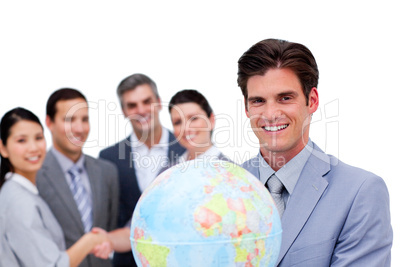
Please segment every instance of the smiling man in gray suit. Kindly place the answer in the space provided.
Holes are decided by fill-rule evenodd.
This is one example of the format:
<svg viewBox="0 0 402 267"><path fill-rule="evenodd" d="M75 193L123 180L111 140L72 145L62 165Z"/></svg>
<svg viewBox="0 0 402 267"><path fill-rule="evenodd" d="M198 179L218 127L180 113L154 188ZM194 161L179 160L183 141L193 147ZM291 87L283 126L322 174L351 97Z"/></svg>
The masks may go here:
<svg viewBox="0 0 402 267"><path fill-rule="evenodd" d="M255 175L267 187L276 203L281 216L283 235L277 266L312 266L316 267L333 266L390 266L390 254L392 243L392 229L390 223L389 196L384 180L374 174L348 165L325 153L309 139L309 127L312 114L317 110L319 102L317 87L318 83L318 70L315 59L309 49L303 45L275 39L268 39L257 43L242 55L238 62L238 84L244 96L247 115L250 119L250 124L260 143L260 154L241 165Z"/></svg>
<svg viewBox="0 0 402 267"><path fill-rule="evenodd" d="M99 227L109 231L116 227L119 197L118 192L118 175L116 167L110 162L93 158L82 153L82 148L88 136L89 130L88 104L83 94L75 89L63 88L56 91L49 97L46 109L46 124L52 135L53 146L47 154L45 161L37 176L37 186L40 194L47 203L61 226L64 233L67 248L74 244L79 238L94 227ZM92 255L88 255L79 266L84 267L100 267L112 266L111 261L97 258Z"/></svg>

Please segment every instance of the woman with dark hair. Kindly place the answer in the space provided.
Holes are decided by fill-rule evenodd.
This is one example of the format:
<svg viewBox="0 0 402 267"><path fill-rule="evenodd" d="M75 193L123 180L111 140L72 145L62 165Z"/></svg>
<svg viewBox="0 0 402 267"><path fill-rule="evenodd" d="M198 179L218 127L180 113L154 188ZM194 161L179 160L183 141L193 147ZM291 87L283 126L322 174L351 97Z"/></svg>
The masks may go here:
<svg viewBox="0 0 402 267"><path fill-rule="evenodd" d="M0 187L0 266L77 266L95 246L107 240L106 236L102 234L88 233L83 236L72 246L65 251L65 244L62 230L49 208L39 195L36 186L36 174L42 164L46 154L46 144L43 132L43 128L38 118L31 112L22 108L15 108L4 115L0 123L0 152L1 156ZM108 255L102 255L104 259Z"/></svg>
<svg viewBox="0 0 402 267"><path fill-rule="evenodd" d="M177 92L171 99L169 105L169 113L170 113L173 126L173 132L176 138L182 146L186 148L187 151L183 154L179 160L179 162L196 159L209 160L221 160L230 161L226 156L221 153L217 147L215 147L212 141L212 134L215 124L215 117L212 109L207 100L202 94L195 90L190 90L188 89Z"/></svg>

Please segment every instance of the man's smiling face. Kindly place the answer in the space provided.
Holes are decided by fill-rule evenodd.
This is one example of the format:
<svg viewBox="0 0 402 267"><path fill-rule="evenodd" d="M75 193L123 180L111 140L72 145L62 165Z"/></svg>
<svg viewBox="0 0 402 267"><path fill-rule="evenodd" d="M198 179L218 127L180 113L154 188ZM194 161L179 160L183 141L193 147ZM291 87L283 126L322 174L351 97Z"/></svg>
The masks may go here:
<svg viewBox="0 0 402 267"><path fill-rule="evenodd" d="M315 87L311 90L307 104L299 79L292 70L284 68L285 69L269 69L263 76L259 75L250 77L247 83L248 100L246 100L246 114L250 119L251 127L258 138L261 146L261 152L263 156L271 152L275 152L290 160L301 151L308 142L310 118L312 113L316 111L318 107L318 93Z"/></svg>
<svg viewBox="0 0 402 267"><path fill-rule="evenodd" d="M161 109L161 105L160 101L157 97L153 92L149 84L138 85L135 89L125 92L122 96L121 101L123 113L124 113L125 117L129 119L135 132L143 138L147 138L155 128L160 126L159 113Z"/></svg>

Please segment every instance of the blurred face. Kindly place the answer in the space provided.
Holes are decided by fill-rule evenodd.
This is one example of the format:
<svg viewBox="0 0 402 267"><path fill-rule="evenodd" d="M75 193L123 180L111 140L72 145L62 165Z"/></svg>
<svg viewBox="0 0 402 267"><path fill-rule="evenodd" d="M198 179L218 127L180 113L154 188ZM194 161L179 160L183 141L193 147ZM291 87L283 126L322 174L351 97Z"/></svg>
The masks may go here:
<svg viewBox="0 0 402 267"><path fill-rule="evenodd" d="M88 136L90 128L89 124L88 105L84 99L80 98L58 101L56 104L56 113L53 121L47 116L46 123L52 134L53 144L54 148L69 158L74 162L78 160L81 155L83 146Z"/></svg>
<svg viewBox="0 0 402 267"><path fill-rule="evenodd" d="M8 158L14 169L14 172L28 178L35 178L36 173L40 168L44 160L46 153L46 142L44 138L43 129L38 123L26 120L21 120L12 126L10 130L10 134L5 145L2 144L0 152L4 158Z"/></svg>
<svg viewBox="0 0 402 267"><path fill-rule="evenodd" d="M288 69L269 69L264 76L257 75L250 78L247 83L248 95L246 113L250 119L250 123L260 143L261 151L264 156L271 152L279 153L289 160L299 153L308 142L309 128L312 113L316 111L318 107L318 94L316 88L312 88L309 98L308 106L299 80L292 70Z"/></svg>
<svg viewBox="0 0 402 267"><path fill-rule="evenodd" d="M138 86L133 90L128 91L123 94L121 101L123 113L125 117L129 119L132 125L134 131L139 137L139 139L144 138L146 139L151 132L157 127L161 127L159 119L159 113L161 109L161 105L160 101L153 92L151 87L147 84L143 84Z"/></svg>
<svg viewBox="0 0 402 267"><path fill-rule="evenodd" d="M176 138L183 147L190 151L204 151L212 145L211 138L211 132L214 127L214 116L212 113L210 118L208 118L206 112L197 104L193 102L175 105L171 110L171 118L173 126L174 134Z"/></svg>

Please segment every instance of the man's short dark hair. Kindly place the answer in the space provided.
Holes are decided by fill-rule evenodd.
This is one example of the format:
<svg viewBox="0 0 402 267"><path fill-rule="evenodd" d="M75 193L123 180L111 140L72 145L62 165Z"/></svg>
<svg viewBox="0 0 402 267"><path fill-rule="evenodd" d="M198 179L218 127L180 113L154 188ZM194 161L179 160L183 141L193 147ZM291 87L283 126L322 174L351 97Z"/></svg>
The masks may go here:
<svg viewBox="0 0 402 267"><path fill-rule="evenodd" d="M276 68L279 69L287 68L292 70L297 76L302 86L304 95L305 95L307 104L308 104L309 95L312 88L318 86L319 73L317 65L314 57L310 50L302 44L290 42L284 40L272 39L267 39L259 42L254 45L243 54L238 61L238 85L241 89L246 101L248 97L247 84L250 77L257 75L264 75L270 69Z"/></svg>
<svg viewBox="0 0 402 267"><path fill-rule="evenodd" d="M157 99L160 99L156 84L152 79L145 75L140 73L136 73L127 77L121 81L117 88L117 94L119 98L120 102L121 102L122 98L122 96L125 92L133 90L138 86L146 84L150 86L154 94Z"/></svg>
<svg viewBox="0 0 402 267"><path fill-rule="evenodd" d="M64 100L68 100L80 98L84 99L87 103L87 101L84 95L79 91L75 89L69 88L62 88L53 92L50 96L47 102L46 109L46 114L53 122L56 112L57 114L56 106L57 102Z"/></svg>

